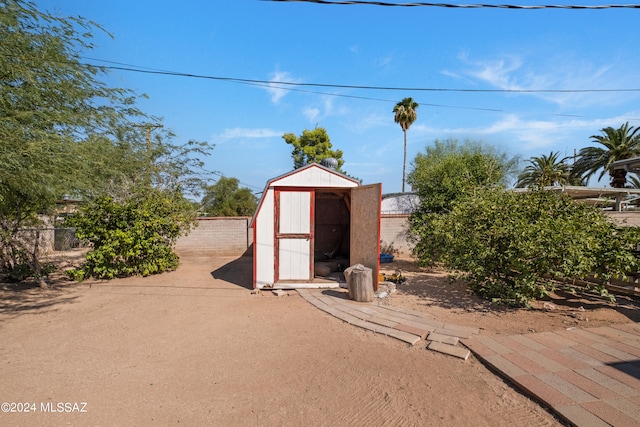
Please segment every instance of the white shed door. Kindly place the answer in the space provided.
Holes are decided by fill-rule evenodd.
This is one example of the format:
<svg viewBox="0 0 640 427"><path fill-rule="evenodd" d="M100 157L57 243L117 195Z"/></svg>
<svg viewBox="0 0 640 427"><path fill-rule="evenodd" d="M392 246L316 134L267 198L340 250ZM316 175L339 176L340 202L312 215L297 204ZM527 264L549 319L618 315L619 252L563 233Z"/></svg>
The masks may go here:
<svg viewBox="0 0 640 427"><path fill-rule="evenodd" d="M313 191L298 191L276 190L275 216L276 222L276 258L275 263L276 281L287 280L295 280L310 281L313 277L313 195Z"/></svg>

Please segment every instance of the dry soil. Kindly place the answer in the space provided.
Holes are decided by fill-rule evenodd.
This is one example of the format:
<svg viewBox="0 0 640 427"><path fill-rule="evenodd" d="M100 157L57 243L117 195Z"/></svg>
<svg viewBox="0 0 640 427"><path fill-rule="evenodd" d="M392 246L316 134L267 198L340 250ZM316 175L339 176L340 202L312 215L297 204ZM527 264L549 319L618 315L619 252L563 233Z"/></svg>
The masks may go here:
<svg viewBox="0 0 640 427"><path fill-rule="evenodd" d="M550 413L499 378L473 357L466 361L427 350L423 342L411 347L402 342L351 326L315 308L294 292L278 297L269 292L251 293L252 258L190 257L184 257L178 271L151 277L73 283L58 277L51 290L4 283L0 290L0 402L14 403L10 408L20 412L0 412L0 426L104 425L321 426L552 426L561 424ZM539 304L532 310L509 310L497 308L475 297L460 283L449 284L444 272L418 268L408 259L382 265L388 273L400 269L408 279L386 303L424 312L425 316L481 329L481 334L505 334L614 323L637 320L638 307L632 300L622 299L616 306L599 299L569 298L562 296Z"/></svg>

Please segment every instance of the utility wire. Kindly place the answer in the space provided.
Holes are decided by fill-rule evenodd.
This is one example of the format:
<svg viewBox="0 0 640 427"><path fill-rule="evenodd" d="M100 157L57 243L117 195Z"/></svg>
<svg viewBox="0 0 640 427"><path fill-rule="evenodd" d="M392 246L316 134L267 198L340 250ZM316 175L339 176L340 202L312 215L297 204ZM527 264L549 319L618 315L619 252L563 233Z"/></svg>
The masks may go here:
<svg viewBox="0 0 640 427"><path fill-rule="evenodd" d="M462 4L430 3L421 2L413 3L394 3L375 1L361 1L355 0L351 1L327 0L263 0L261 1L282 2L293 2L312 3L328 5L368 5L398 7L430 7L475 9L484 8L507 9L572 9L583 10L587 9L591 10L614 9L640 9L640 4L617 4L595 5L521 5L499 4Z"/></svg>
<svg viewBox="0 0 640 427"><path fill-rule="evenodd" d="M396 100L385 99L343 94L322 92L297 88L292 86L303 86L335 88L379 90L394 91L432 91L455 92L502 93L577 93L600 92L640 92L640 89L572 89L538 90L532 89L528 90L522 89L462 89L440 88L413 88L346 85L288 82L213 76L201 75L163 70L88 57L83 58L87 60L115 64L120 66L98 66L107 69L118 70L142 73L218 80L261 87L321 95L392 103L396 103ZM497 112L505 112L502 109L458 106L420 102L420 105L438 108L443 108L478 111ZM583 117L578 115L551 114L560 116Z"/></svg>
<svg viewBox="0 0 640 427"><path fill-rule="evenodd" d="M464 89L446 88L374 86L318 83L309 83L278 81L274 81L255 79L248 79L197 74L180 72L143 69L130 66L101 66L107 69L160 75L164 75L205 79L253 84L261 84L270 86L277 85L297 87L317 87L351 89L376 90L389 91L416 91L439 92L478 93L595 93L618 92L640 92L640 88L632 88L626 89L622 88L610 89ZM290 1L288 0L268 0L271 1ZM300 0L290 0L293 1L302 1Z"/></svg>

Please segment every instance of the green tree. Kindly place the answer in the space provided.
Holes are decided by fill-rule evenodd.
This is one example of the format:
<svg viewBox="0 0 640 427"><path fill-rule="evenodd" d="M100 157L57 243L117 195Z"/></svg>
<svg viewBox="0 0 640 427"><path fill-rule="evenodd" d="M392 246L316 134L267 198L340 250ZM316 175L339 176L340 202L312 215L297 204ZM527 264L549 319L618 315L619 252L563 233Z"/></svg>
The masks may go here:
<svg viewBox="0 0 640 427"><path fill-rule="evenodd" d="M437 253L430 253L438 247L432 244L437 237L438 223L443 215L449 212L456 201L461 198L487 187L505 187L517 164L517 158L509 158L505 153L500 153L492 147L479 142L467 141L462 145L455 138L443 141L436 140L433 145L426 147L426 153L419 153L414 162L414 167L407 180L417 191L421 203L409 218L410 237L414 240L416 257L424 261L437 258Z"/></svg>
<svg viewBox="0 0 640 427"><path fill-rule="evenodd" d="M84 167L83 160L97 158L100 152L92 142L107 127L113 127L141 114L135 107L133 94L126 90L109 88L97 78L103 70L80 62L80 53L91 48L91 32L101 27L81 18L57 18L37 11L32 3L9 0L1 0L0 5L0 163L0 270L11 270L22 261L30 266L36 278L41 275L37 240L20 238L25 228L39 227L41 221L38 215L52 211L55 201L72 188L81 188L87 177L80 173ZM40 279L41 286L47 283Z"/></svg>
<svg viewBox="0 0 640 427"><path fill-rule="evenodd" d="M626 184L626 176L627 172L623 169L613 169L612 163L619 160L623 160L635 157L640 156L640 128L635 128L627 122L619 128L606 127L601 130L602 135L595 135L591 136L592 141L602 145L594 147L586 147L581 149L578 154L578 158L574 166L577 173L584 176L585 180L587 180L598 171L601 171L598 177L598 182L603 177L605 173L609 173L611 179L610 185L615 188L624 188Z"/></svg>
<svg viewBox="0 0 640 427"><path fill-rule="evenodd" d="M567 158L559 159L559 152L551 152L548 156L544 155L537 157L533 157L527 162L529 163L519 175L515 187L541 187L557 185L568 185L572 183L571 174L571 167L565 162Z"/></svg>
<svg viewBox="0 0 640 427"><path fill-rule="evenodd" d="M178 237L187 233L194 224L195 215L190 202L183 198L181 194L153 189L144 189L125 200L117 200L107 196L101 196L82 207L80 211L66 220L66 225L76 228L76 237L91 243L92 248L87 255L83 266L68 273L78 281L89 277L108 279L138 275L146 276L176 269L180 260L173 250L173 245Z"/></svg>
<svg viewBox="0 0 640 427"><path fill-rule="evenodd" d="M449 213L436 216L423 239L416 255L424 263L442 262L447 268L461 272L461 276L468 281L472 289L487 298L507 304L526 305L531 300L548 294L561 279L567 287L575 279L583 279L595 274L602 282L593 288L604 294L607 281L615 277L621 277L639 267L639 261L632 253L640 238L637 227L618 227L608 220L601 210L589 205L575 202L568 196L546 191L532 191L521 194L500 189L480 189L474 194L468 194L457 200Z"/></svg>
<svg viewBox="0 0 640 427"><path fill-rule="evenodd" d="M172 145L167 131L161 143L153 143L147 148L144 128L136 128L132 123L158 122L155 118L147 116L136 107L136 95L130 90L109 87L101 79L107 69L84 64L80 57L95 46L91 43L94 31L103 31L99 25L81 18L69 17L55 17L37 10L34 4L16 0L0 0L0 150L0 271L10 271L18 266L27 265L43 287L47 284L42 278L37 235L25 239L25 230L41 227L43 215L55 214L55 204L65 193L89 199L103 193L116 194L122 199L134 193L144 177L153 176L157 187L187 189L195 182L187 171L195 172L201 163L191 154L207 151L206 144L192 143L182 146Z"/></svg>
<svg viewBox="0 0 640 427"><path fill-rule="evenodd" d="M252 216L257 206L257 197L247 188L239 188L239 180L235 178L225 177L221 177L216 183L207 187L201 205L201 211L206 212L207 216Z"/></svg>
<svg viewBox="0 0 640 427"><path fill-rule="evenodd" d="M316 127L312 130L304 130L302 134L298 137L292 133L286 133L282 136L286 143L292 146L292 156L294 164L294 170L312 163L321 163L322 159L331 158L336 159L338 163L337 172L345 173L342 169L344 163L342 150L333 150L327 131L323 128Z"/></svg>
<svg viewBox="0 0 640 427"><path fill-rule="evenodd" d="M406 135L407 131L417 118L417 109L420 105L408 96L395 105L393 109L395 123L398 123L403 131L404 139L403 169L402 176L402 192L405 192L406 168L406 158L407 148Z"/></svg>
<svg viewBox="0 0 640 427"><path fill-rule="evenodd" d="M455 139L450 139L443 141L437 140L430 146L426 146L426 153L419 153L414 160L414 167L408 177L408 181L416 190L420 198L420 211L425 212L439 213L446 212L457 198L478 188L490 186L506 186L508 179L513 173L518 162L517 158L510 158L504 153L500 153L492 147L481 142L467 141L462 145Z"/></svg>

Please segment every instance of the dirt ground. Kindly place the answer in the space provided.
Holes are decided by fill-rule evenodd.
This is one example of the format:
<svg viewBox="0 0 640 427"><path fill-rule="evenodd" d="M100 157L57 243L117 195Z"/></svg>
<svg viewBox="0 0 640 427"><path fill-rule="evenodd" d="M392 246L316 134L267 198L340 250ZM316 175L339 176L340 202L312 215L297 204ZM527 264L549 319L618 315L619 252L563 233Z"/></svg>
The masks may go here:
<svg viewBox="0 0 640 427"><path fill-rule="evenodd" d="M0 425L23 426L91 425L336 426L439 426L462 425L487 426L546 426L561 425L552 415L493 374L473 357L465 361L426 350L423 342L413 346L351 326L315 308L294 292L280 298L269 292L251 294L252 258L183 257L179 270L154 277L76 283L60 280L49 290L6 284L0 284L0 402L16 403L8 408L23 412L0 412ZM458 284L448 284L444 273L420 269L405 259L381 266L390 273L399 268L408 279L387 303L424 312L426 316L461 325L481 327L481 334L503 334L605 324L638 320L638 305L626 298L614 306L601 300L556 299L531 310L500 310L475 297Z"/></svg>

